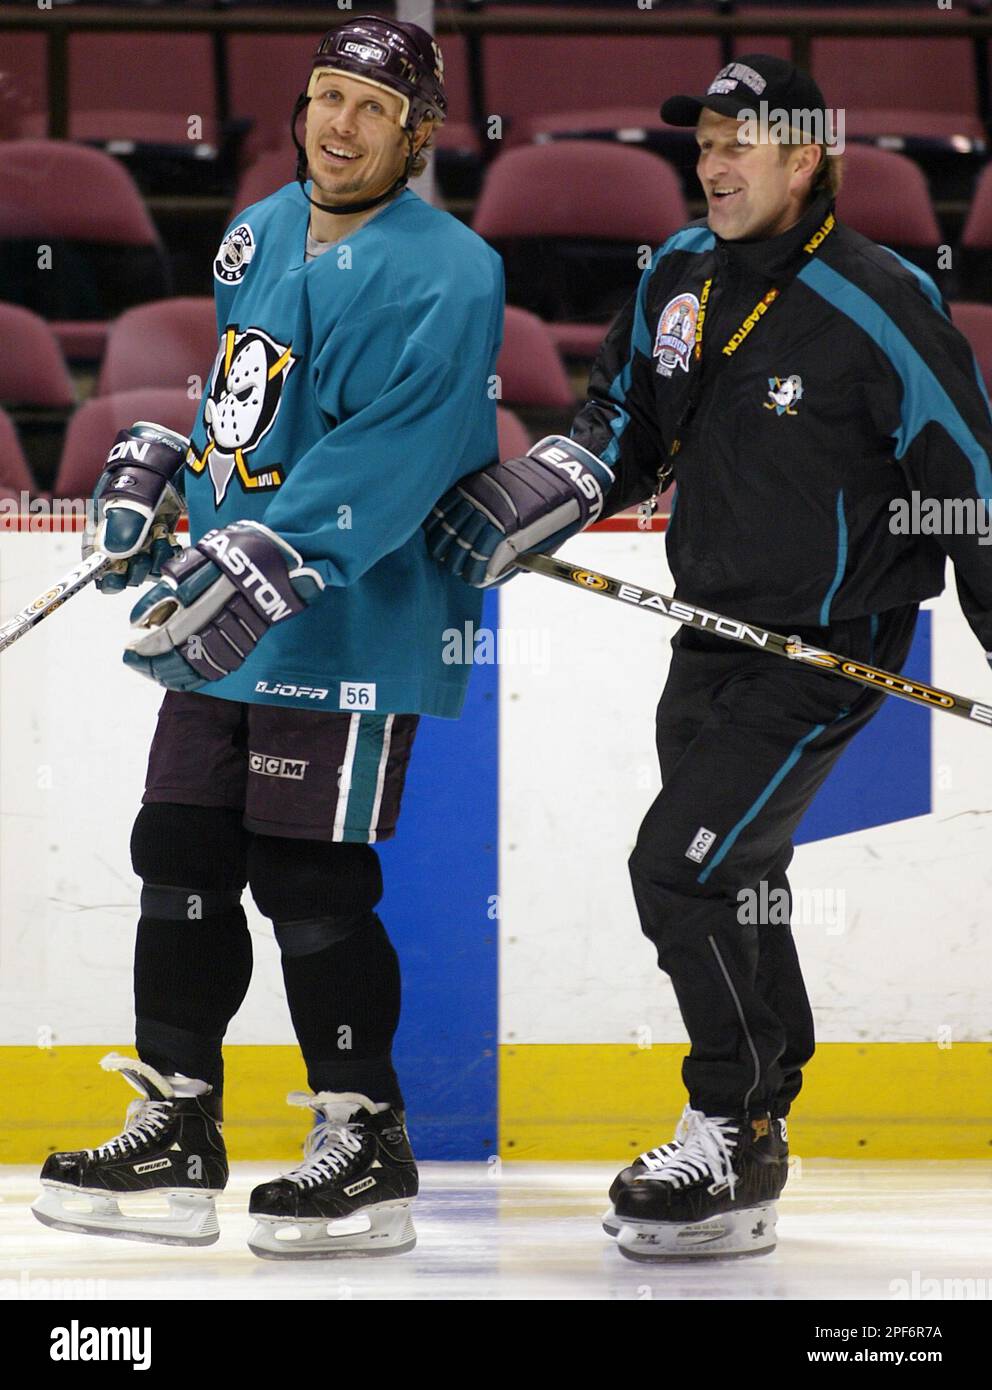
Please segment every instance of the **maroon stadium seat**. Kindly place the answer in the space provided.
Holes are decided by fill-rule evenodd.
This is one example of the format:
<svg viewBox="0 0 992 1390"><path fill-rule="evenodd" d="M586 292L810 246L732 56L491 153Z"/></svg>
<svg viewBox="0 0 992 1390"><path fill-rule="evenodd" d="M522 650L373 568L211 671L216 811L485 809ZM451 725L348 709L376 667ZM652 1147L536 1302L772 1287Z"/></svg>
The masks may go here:
<svg viewBox="0 0 992 1390"><path fill-rule="evenodd" d="M975 354L987 390L992 391L992 305L965 301L957 301L950 304L953 322L968 340Z"/></svg>
<svg viewBox="0 0 992 1390"><path fill-rule="evenodd" d="M501 398L512 405L566 408L576 406L576 399L553 337L547 325L535 315L518 307L506 306L503 342L496 369L501 381Z"/></svg>
<svg viewBox="0 0 992 1390"><path fill-rule="evenodd" d="M586 129L591 109L638 108L655 122L662 97L673 90L704 91L721 64L718 39L705 37L679 38L632 34L617 35L606 39L601 35L527 35L488 35L483 42L487 109L504 119L504 142L513 145L530 140L547 128L546 118L566 116L568 129Z"/></svg>
<svg viewBox="0 0 992 1390"><path fill-rule="evenodd" d="M0 143L0 296L40 313L49 320L68 357L95 354L105 340L105 319L133 303L160 296L168 290L169 274L165 253L138 189L124 167L108 154L66 141L18 140ZM41 274L37 263L39 243L52 245L52 266Z"/></svg>
<svg viewBox="0 0 992 1390"><path fill-rule="evenodd" d="M606 141L564 140L506 150L490 165L472 226L504 255L508 301L530 309L550 324L560 347L569 347L569 332L577 325L595 325L583 329L584 341L599 344L602 324L611 318L635 287L639 276L638 248L653 249L686 223L688 216L677 173L664 161L646 151Z"/></svg>
<svg viewBox="0 0 992 1390"><path fill-rule="evenodd" d="M97 395L111 394L149 386L188 389L190 376L199 376L201 387L205 386L218 346L214 303L211 297L177 297L138 306L124 313L111 326L96 390Z"/></svg>
<svg viewBox="0 0 992 1390"><path fill-rule="evenodd" d="M0 357L0 402L9 405L44 407L54 409L71 408L75 402L73 383L57 340L49 325L37 314L12 304L0 303L0 343L4 344Z"/></svg>
<svg viewBox="0 0 992 1390"><path fill-rule="evenodd" d="M836 206L839 218L872 240L900 247L935 248L942 239L924 174L914 162L903 155L866 145L848 145L844 153L844 178Z"/></svg>
<svg viewBox="0 0 992 1390"><path fill-rule="evenodd" d="M977 251L986 251L992 249L992 163L985 166L975 188L962 236L962 246Z"/></svg>
<svg viewBox="0 0 992 1390"><path fill-rule="evenodd" d="M665 162L640 150L600 141L564 141L509 149L492 162L473 220L473 230L490 241L516 237L588 237L658 244L687 222L687 213L676 176Z"/></svg>
<svg viewBox="0 0 992 1390"><path fill-rule="evenodd" d="M198 402L189 398L184 390L160 388L146 388L112 395L93 397L80 406L69 422L58 472L53 489L53 496L88 498L102 470L106 456L118 432L139 420L152 421L188 436L195 420Z"/></svg>
<svg viewBox="0 0 992 1390"><path fill-rule="evenodd" d="M258 155L242 175L237 186L231 210L232 219L248 207L268 196L295 179L296 163L296 151L290 144L284 144L279 150L267 150Z"/></svg>
<svg viewBox="0 0 992 1390"><path fill-rule="evenodd" d="M525 426L513 412L503 407L497 407L498 448L500 460L525 455L531 446L532 441Z"/></svg>
<svg viewBox="0 0 992 1390"><path fill-rule="evenodd" d="M9 496L18 496L23 492L35 494L37 487L26 460L13 422L4 410L0 407L0 490Z"/></svg>
<svg viewBox="0 0 992 1390"><path fill-rule="evenodd" d="M923 39L896 36L863 38L815 38L812 43L812 70L830 107L845 109L846 136L921 136L927 138L961 136L979 140L985 136L978 112L975 66L971 43L967 38ZM889 11L884 18L897 18Z"/></svg>
<svg viewBox="0 0 992 1390"><path fill-rule="evenodd" d="M214 66L211 36L206 33L69 33L68 66L69 136L76 141L127 140L179 146L190 145L188 118L194 113L202 117L202 141L217 142ZM33 113L21 121L23 135L44 137L48 122L43 93L44 57L25 51L25 57L33 56L40 70L24 83L32 98ZM22 36L3 36L5 45L14 37L24 42Z"/></svg>

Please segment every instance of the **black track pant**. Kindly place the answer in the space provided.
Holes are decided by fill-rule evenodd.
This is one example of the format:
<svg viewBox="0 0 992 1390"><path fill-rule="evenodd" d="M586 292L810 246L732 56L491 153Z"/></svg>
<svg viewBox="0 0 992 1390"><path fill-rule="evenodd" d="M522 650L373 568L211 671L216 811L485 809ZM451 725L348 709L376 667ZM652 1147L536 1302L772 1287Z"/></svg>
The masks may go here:
<svg viewBox="0 0 992 1390"><path fill-rule="evenodd" d="M790 927L768 906L782 903L795 828L844 747L888 698L844 679L685 628L673 638L673 661L657 714L657 742L663 786L642 824L629 867L642 929L657 948L659 965L671 978L692 1047L681 1072L693 1107L711 1115L786 1114L802 1083L801 1070L814 1052L813 1021ZM913 605L870 617L799 631L809 643L892 670L901 671L910 646L918 609ZM765 924L755 923L754 903L765 904Z"/></svg>

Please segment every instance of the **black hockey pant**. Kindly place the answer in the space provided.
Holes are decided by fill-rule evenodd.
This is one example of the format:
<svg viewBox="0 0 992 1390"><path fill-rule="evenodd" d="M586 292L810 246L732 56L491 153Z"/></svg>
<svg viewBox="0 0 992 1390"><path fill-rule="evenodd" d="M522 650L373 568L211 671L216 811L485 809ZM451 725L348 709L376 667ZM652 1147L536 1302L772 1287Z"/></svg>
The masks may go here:
<svg viewBox="0 0 992 1390"><path fill-rule="evenodd" d="M683 627L673 639L673 661L657 713L657 743L663 786L642 824L629 866L642 930L657 948L659 966L670 976L692 1047L681 1070L692 1107L711 1115L751 1115L764 1110L784 1116L802 1086L801 1070L814 1052L813 1020L788 919L788 869L796 826L843 749L888 697L835 676ZM811 644L900 672L910 647L918 609L916 604L869 617L798 631Z"/></svg>

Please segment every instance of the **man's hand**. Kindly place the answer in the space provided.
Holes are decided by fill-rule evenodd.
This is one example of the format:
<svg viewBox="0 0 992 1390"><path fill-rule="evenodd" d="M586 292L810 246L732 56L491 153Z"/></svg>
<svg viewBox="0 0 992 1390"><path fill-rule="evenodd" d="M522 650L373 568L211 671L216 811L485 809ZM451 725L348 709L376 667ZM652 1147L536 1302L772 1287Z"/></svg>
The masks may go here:
<svg viewBox="0 0 992 1390"><path fill-rule="evenodd" d="M117 592L159 575L167 559L181 551L173 532L185 509L182 472L189 441L184 436L153 423L140 421L118 434L90 502L82 543L82 555L85 560L97 548L119 559L120 567L97 580L97 588L104 593Z"/></svg>
<svg viewBox="0 0 992 1390"><path fill-rule="evenodd" d="M271 627L301 612L325 585L319 574L305 566L299 553L270 529L254 521L241 521L209 533L164 565L161 580L136 605L129 616L133 628L122 659L129 666L170 689L193 691L238 669Z"/></svg>
<svg viewBox="0 0 992 1390"><path fill-rule="evenodd" d="M486 587L509 578L514 571L514 556L536 549L549 554L571 536L597 520L602 511L605 495L614 481L611 468L570 438L550 435L534 446L525 457L494 464L462 479L439 500L425 524L428 546L433 558L475 587Z"/></svg>

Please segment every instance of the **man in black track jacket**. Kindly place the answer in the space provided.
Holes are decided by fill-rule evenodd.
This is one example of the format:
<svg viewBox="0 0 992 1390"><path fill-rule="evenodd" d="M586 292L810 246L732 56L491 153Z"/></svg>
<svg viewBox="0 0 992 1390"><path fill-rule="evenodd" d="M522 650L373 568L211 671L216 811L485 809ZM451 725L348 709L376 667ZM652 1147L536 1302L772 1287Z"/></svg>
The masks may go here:
<svg viewBox="0 0 992 1390"><path fill-rule="evenodd" d="M826 144L795 133L805 117L828 118L817 84L785 60L754 54L723 68L703 97L672 97L661 110L670 123L695 126L708 216L676 233L659 249L602 347L570 438L541 441L525 460L509 460L466 478L437 505L427 530L434 555L477 585L504 579L515 552L552 549L575 530L676 483L666 548L680 599L891 670L900 670L910 648L920 601L942 591L946 556L953 560L962 608L985 652L992 652L992 556L986 499L992 498L992 419L975 360L930 277L835 220L839 165ZM884 695L685 627L673 638L673 660L656 719L662 789L641 826L629 867L641 924L672 981L692 1046L682 1071L690 1098L673 1142L648 1152L615 1179L606 1227L632 1259L657 1259L759 1253L774 1248L775 1202L787 1177L786 1117L814 1048L813 1022L790 928L777 920L754 924L741 898L786 902L794 830L844 747L877 711ZM955 530L919 535L925 498L954 507ZM771 139L771 117L789 112L788 143Z"/></svg>

